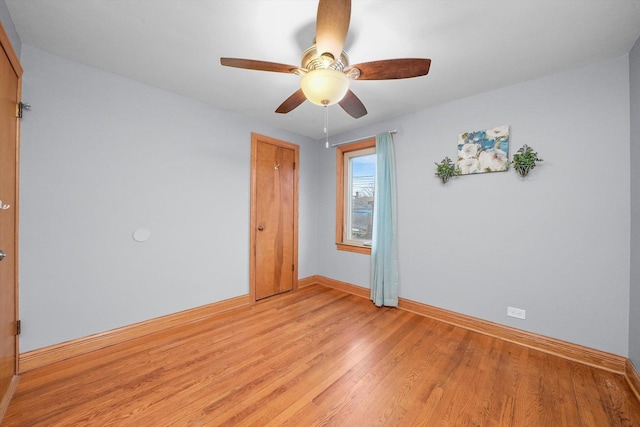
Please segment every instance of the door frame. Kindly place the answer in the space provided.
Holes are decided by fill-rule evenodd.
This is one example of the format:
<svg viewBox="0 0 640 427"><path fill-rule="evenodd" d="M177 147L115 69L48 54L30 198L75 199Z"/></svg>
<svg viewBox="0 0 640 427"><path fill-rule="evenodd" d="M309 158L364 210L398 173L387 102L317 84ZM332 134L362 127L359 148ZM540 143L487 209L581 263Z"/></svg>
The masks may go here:
<svg viewBox="0 0 640 427"><path fill-rule="evenodd" d="M250 213L250 267L249 288L250 301L256 303L256 248L257 226L257 159L258 143L263 142L293 150L295 160L293 183L294 181L293 208L294 208L293 253L294 266L293 271L293 290L296 290L298 286L298 216L299 182L299 155L300 149L299 145L280 140L252 132L251 135L251 170Z"/></svg>
<svg viewBox="0 0 640 427"><path fill-rule="evenodd" d="M14 227L14 240L13 250L14 258L12 261L14 264L14 318L17 322L19 318L18 307L18 282L18 260L19 256L18 247L19 213L19 180L20 170L19 166L20 150L20 123L17 113L15 123L16 129L15 150L15 204L13 207L15 216ZM16 98L18 103L21 102L21 94L23 70L18 57L14 50L10 40L1 22L0 23L0 48L4 53L8 59L10 64L17 76ZM19 369L19 337L17 329L14 337L15 349L14 372L13 378L6 393L0 397L0 422L17 386Z"/></svg>

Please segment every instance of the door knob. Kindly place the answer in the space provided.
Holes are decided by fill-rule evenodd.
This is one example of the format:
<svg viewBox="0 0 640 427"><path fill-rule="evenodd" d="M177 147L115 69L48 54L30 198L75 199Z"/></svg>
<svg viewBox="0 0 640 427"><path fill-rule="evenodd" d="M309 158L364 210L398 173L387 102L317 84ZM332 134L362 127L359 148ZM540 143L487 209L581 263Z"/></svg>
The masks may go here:
<svg viewBox="0 0 640 427"><path fill-rule="evenodd" d="M4 251L0 250L0 261L1 261L6 257L6 253Z"/></svg>
<svg viewBox="0 0 640 427"><path fill-rule="evenodd" d="M262 225L258 226L258 230L261 231L265 230L264 229L264 227L265 226Z"/></svg>

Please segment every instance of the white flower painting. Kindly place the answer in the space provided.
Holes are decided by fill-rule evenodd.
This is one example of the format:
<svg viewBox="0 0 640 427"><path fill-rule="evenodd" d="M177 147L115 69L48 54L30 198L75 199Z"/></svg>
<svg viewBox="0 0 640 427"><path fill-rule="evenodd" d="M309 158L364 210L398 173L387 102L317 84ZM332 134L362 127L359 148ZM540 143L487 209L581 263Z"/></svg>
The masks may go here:
<svg viewBox="0 0 640 427"><path fill-rule="evenodd" d="M509 126L505 125L484 130L461 133L458 138L458 154L456 164L461 171L461 175L504 171L508 170L509 134Z"/></svg>

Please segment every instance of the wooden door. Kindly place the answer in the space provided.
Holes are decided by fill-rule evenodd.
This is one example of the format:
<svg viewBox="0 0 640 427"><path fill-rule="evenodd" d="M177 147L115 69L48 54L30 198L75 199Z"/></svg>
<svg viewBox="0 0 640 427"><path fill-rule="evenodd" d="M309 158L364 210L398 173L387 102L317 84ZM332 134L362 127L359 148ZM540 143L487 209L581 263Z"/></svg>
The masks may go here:
<svg viewBox="0 0 640 427"><path fill-rule="evenodd" d="M256 134L252 134L252 174L251 207L251 292L256 300L261 299L294 289L297 285L297 227L298 173L296 167L299 155L299 146Z"/></svg>
<svg viewBox="0 0 640 427"><path fill-rule="evenodd" d="M2 401L0 405L0 420L3 408L11 397L17 381L17 277L17 203L18 133L17 105L19 97L22 70L12 49L4 29L0 25L0 201L0 288L0 397Z"/></svg>

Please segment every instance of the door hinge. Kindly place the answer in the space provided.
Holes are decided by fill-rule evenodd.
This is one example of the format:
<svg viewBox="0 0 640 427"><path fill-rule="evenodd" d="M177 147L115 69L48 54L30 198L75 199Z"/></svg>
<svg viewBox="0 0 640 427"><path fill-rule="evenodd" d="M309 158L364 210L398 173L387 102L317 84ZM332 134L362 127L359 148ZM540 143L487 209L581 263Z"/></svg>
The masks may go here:
<svg viewBox="0 0 640 427"><path fill-rule="evenodd" d="M20 335L21 333L21 320L17 320L16 323L16 335Z"/></svg>
<svg viewBox="0 0 640 427"><path fill-rule="evenodd" d="M295 264L292 264L292 271L295 271Z"/></svg>
<svg viewBox="0 0 640 427"><path fill-rule="evenodd" d="M17 116L18 118L22 118L23 116L23 111L25 110L29 110L31 109L31 105L27 103L19 102L17 105Z"/></svg>
<svg viewBox="0 0 640 427"><path fill-rule="evenodd" d="M293 162L293 167L294 171L296 168L296 164L297 163Z"/></svg>

